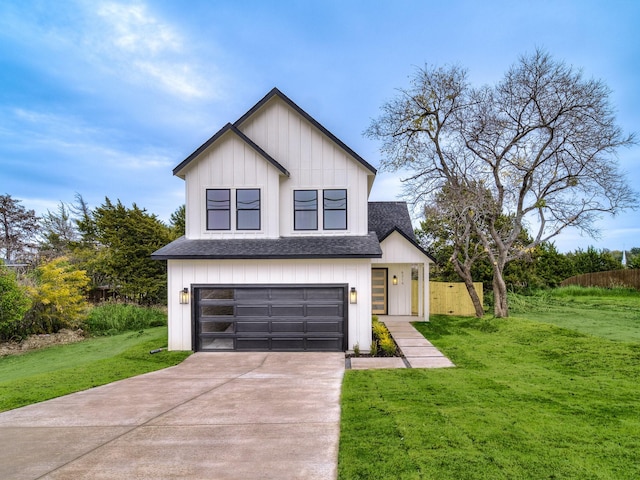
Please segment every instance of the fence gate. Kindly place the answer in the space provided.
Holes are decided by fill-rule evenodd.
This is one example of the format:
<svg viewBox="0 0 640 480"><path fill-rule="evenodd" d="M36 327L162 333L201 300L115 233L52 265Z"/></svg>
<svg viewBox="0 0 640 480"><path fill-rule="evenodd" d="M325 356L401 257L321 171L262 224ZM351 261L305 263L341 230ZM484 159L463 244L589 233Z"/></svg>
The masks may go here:
<svg viewBox="0 0 640 480"><path fill-rule="evenodd" d="M463 282L450 283L446 282L429 282L430 299L429 306L430 314L441 315L475 316L475 309L465 285ZM474 287L480 299L481 303L483 302L483 286L481 282L474 282Z"/></svg>

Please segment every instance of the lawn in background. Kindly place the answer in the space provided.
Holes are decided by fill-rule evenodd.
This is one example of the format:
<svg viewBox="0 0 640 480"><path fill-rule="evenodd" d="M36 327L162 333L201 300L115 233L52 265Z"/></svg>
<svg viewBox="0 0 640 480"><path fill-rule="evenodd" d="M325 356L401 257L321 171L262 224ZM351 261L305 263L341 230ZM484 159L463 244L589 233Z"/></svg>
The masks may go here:
<svg viewBox="0 0 640 480"><path fill-rule="evenodd" d="M415 326L456 364L457 368L347 371L343 383L339 476L340 480L353 479L635 479L640 478L640 342L614 341L522 318L484 319L439 316ZM600 320L614 317L604 307L600 311Z"/></svg>
<svg viewBox="0 0 640 480"><path fill-rule="evenodd" d="M172 352L162 351L152 355L149 351L167 346L167 327L156 327L133 332L131 331L107 337L92 338L78 343L54 346L41 350L0 358L0 412L122 379L175 365L181 362L190 352Z"/></svg>
<svg viewBox="0 0 640 480"><path fill-rule="evenodd" d="M618 288L609 289L572 286L550 290L539 291L532 295L523 295L509 294L509 300L512 315L524 317L528 319L553 324L588 334L619 341L631 341L640 342L640 292L634 289Z"/></svg>

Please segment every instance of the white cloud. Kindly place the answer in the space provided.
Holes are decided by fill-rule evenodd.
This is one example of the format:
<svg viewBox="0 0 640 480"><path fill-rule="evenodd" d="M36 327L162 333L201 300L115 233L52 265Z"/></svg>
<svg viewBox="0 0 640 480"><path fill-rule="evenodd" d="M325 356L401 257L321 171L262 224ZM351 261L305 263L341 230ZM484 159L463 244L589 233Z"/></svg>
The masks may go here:
<svg viewBox="0 0 640 480"><path fill-rule="evenodd" d="M176 31L170 26L153 17L145 5L140 3L131 5L109 2L98 6L96 13L103 19L109 31L109 36L104 39L109 40L116 47L136 55L157 55L169 50L181 51L182 40Z"/></svg>
<svg viewBox="0 0 640 480"><path fill-rule="evenodd" d="M142 1L132 3L94 0L77 0L70 4L61 3L54 14L45 6L38 8L26 6L0 4L0 38L5 37L22 51L26 62L33 63L48 74L62 78L77 89L92 90L101 89L122 90L122 82L152 91L159 90L182 100L198 100L215 98L223 79L217 70L212 54L216 50L214 45L207 45L208 56L205 60L198 56L198 39L193 39Z"/></svg>
<svg viewBox="0 0 640 480"><path fill-rule="evenodd" d="M93 51L98 54L96 61L101 62L104 67L114 70L118 76L123 76L131 81L148 85L156 85L171 94L192 99L209 98L215 89L209 87L205 78L211 79L199 71L200 63L197 58L191 58L191 53L184 46L187 42L176 28L169 23L155 16L147 5L141 2L130 4L108 2L99 4L94 10L93 3L87 5L86 12L87 24L84 32L85 40Z"/></svg>
<svg viewBox="0 0 640 480"><path fill-rule="evenodd" d="M10 141L12 136L20 136L16 140L25 149L41 148L47 152L61 154L67 158L75 160L85 159L83 163L96 164L118 169L131 170L141 170L149 168L169 168L175 161L174 157L165 152L151 147L137 146L133 153L130 147L119 148L114 138L115 132L90 126L74 116L47 113L19 108L0 110L0 121L9 124L8 129L0 123L0 133ZM23 139L29 139L26 144Z"/></svg>

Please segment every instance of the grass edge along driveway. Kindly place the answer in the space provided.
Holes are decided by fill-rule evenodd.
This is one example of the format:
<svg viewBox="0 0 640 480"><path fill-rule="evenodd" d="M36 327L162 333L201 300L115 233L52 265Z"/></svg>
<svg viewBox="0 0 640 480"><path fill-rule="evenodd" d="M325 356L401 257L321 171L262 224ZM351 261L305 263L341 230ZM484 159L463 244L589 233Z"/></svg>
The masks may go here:
<svg viewBox="0 0 640 480"><path fill-rule="evenodd" d="M176 365L186 358L191 352L171 352L163 351L151 356L150 350L167 346L167 327L155 327L136 332L128 332L113 336L91 338L74 344L54 346L40 350L17 355L13 355L0 358L0 412L61 396L137 375Z"/></svg>
<svg viewBox="0 0 640 480"><path fill-rule="evenodd" d="M541 323L515 318L502 319L447 317L432 317L431 323L419 323L415 326L458 366L451 369L428 370L422 369L347 371L343 382L341 434L339 457L339 479L617 479L640 479L640 414L638 408L640 393L640 343L616 342Z"/></svg>

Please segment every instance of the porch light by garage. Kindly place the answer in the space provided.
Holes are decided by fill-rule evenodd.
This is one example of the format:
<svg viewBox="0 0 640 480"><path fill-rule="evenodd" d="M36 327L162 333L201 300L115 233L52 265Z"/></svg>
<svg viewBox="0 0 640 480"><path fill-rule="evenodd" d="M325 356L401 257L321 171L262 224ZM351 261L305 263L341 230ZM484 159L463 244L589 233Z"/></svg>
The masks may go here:
<svg viewBox="0 0 640 480"><path fill-rule="evenodd" d="M351 304L357 304L357 292L355 287L351 287L350 292L349 298Z"/></svg>
<svg viewBox="0 0 640 480"><path fill-rule="evenodd" d="M179 293L179 303L182 304L188 304L189 302L189 292L188 288L184 287Z"/></svg>

